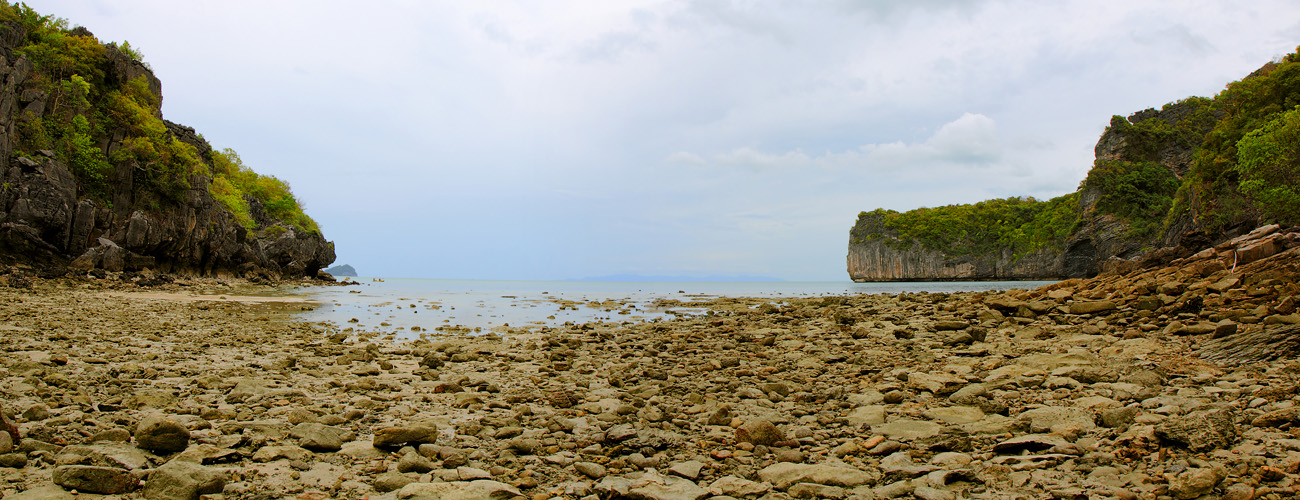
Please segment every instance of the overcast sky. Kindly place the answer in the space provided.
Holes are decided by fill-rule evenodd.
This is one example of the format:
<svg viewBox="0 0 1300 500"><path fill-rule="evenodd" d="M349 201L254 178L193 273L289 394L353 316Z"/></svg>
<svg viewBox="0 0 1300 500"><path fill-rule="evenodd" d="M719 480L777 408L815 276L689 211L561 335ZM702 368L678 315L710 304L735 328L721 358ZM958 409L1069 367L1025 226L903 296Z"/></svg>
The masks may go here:
<svg viewBox="0 0 1300 500"><path fill-rule="evenodd" d="M353 264L363 275L487 279L564 279L617 274L767 276L791 280L844 280L848 232L860 211L882 207L901 210L1011 196L1051 197L1074 191L1092 163L1094 145L1109 119L1194 95L1208 96L1300 44L1300 4L1293 0L1211 1L1076 0L1060 1L580 1L28 0L33 8L87 27L103 41L130 41L163 81L164 118L194 127L217 148L234 148L253 169L285 179L336 246L339 263Z"/></svg>

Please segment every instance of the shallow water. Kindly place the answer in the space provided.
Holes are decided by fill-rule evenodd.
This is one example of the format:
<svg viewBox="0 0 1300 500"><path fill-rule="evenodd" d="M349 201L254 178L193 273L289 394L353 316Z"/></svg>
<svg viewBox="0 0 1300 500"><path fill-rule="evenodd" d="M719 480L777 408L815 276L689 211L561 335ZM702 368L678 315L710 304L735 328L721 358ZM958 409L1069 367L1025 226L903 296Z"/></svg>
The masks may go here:
<svg viewBox="0 0 1300 500"><path fill-rule="evenodd" d="M364 278L353 278L361 285L306 288L302 292L324 305L314 310L300 314L303 320L328 322L365 331L394 333L400 338L418 338L420 331L460 329L479 332L508 327L541 327L602 320L619 322L651 320L671 315L701 313L698 309L657 309L653 303L660 299L693 300L720 297L759 297L776 299L864 294L895 294L905 292L954 292L1036 288L1053 282L1039 281L912 282L874 283L832 282L623 282L455 280L388 278L381 281Z"/></svg>

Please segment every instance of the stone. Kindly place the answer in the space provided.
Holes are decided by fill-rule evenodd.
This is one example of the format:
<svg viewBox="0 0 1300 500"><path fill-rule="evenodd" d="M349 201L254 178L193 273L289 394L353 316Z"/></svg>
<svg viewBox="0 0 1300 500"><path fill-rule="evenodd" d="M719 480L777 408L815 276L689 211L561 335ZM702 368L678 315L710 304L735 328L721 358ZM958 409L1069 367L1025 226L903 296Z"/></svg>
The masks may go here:
<svg viewBox="0 0 1300 500"><path fill-rule="evenodd" d="M12 452L14 448L14 444L12 438L8 432L0 432L0 454L4 454Z"/></svg>
<svg viewBox="0 0 1300 500"><path fill-rule="evenodd" d="M855 427L883 424L886 420L885 406L873 405L867 405L855 408L848 413L844 418L847 423Z"/></svg>
<svg viewBox="0 0 1300 500"><path fill-rule="evenodd" d="M626 497L636 500L699 500L710 495L707 490L686 479L663 476L648 470L640 478L630 481Z"/></svg>
<svg viewBox="0 0 1300 500"><path fill-rule="evenodd" d="M803 500L824 498L833 499L842 499L848 496L848 492L843 488L833 486L809 483L799 483L790 487L786 492L790 497Z"/></svg>
<svg viewBox="0 0 1300 500"><path fill-rule="evenodd" d="M880 478L879 472L869 472L853 468L830 465L814 464L776 463L763 468L758 472L758 476L762 481L770 483L780 490L784 490L797 483L810 483L846 487L854 487L873 483Z"/></svg>
<svg viewBox="0 0 1300 500"><path fill-rule="evenodd" d="M692 480L698 479L704 466L702 462L694 460L674 463L667 468L666 472L670 474Z"/></svg>
<svg viewBox="0 0 1300 500"><path fill-rule="evenodd" d="M1170 493L1176 498L1182 500L1193 499L1210 493L1214 488L1224 477L1223 472L1212 468L1194 468L1179 474L1169 482Z"/></svg>
<svg viewBox="0 0 1300 500"><path fill-rule="evenodd" d="M606 467L600 464L592 462L576 462L574 465L575 469L580 473L589 478L598 480L604 477L608 474Z"/></svg>
<svg viewBox="0 0 1300 500"><path fill-rule="evenodd" d="M372 483L372 487L377 491L381 493L385 493L398 490L407 485L416 482L416 479L407 476L401 473L393 472L389 472L377 476Z"/></svg>
<svg viewBox="0 0 1300 500"><path fill-rule="evenodd" d="M174 460L152 471L144 487L143 496L150 500L197 500L200 495L221 493L226 483L226 474L219 470L188 462Z"/></svg>
<svg viewBox="0 0 1300 500"><path fill-rule="evenodd" d="M943 427L936 423L932 422L907 419L901 419L879 425L872 425L872 432L884 435L895 439L910 440L914 440L927 438L939 435L942 431Z"/></svg>
<svg viewBox="0 0 1300 500"><path fill-rule="evenodd" d="M921 500L953 500L957 497L952 491L926 486L917 486L912 493L913 496Z"/></svg>
<svg viewBox="0 0 1300 500"><path fill-rule="evenodd" d="M1117 307L1114 301L1107 300L1099 300L1095 301L1076 301L1072 303L1069 308L1070 314L1082 315L1085 314L1094 314L1113 310Z"/></svg>
<svg viewBox="0 0 1300 500"><path fill-rule="evenodd" d="M1255 488L1249 484L1241 483L1236 483L1225 488L1224 493L1220 498L1220 500L1252 500L1255 496Z"/></svg>
<svg viewBox="0 0 1300 500"><path fill-rule="evenodd" d="M337 429L323 424L310 422L296 424L289 432L290 436L299 439L299 446L315 452L332 452L340 450L343 444L342 433Z"/></svg>
<svg viewBox="0 0 1300 500"><path fill-rule="evenodd" d="M26 453L8 453L6 454L0 454L0 467L20 469L26 466L28 462Z"/></svg>
<svg viewBox="0 0 1300 500"><path fill-rule="evenodd" d="M281 459L297 461L305 460L311 455L310 451L298 446L284 446L272 445L270 446L263 446L256 451L251 458L256 462L268 462Z"/></svg>
<svg viewBox="0 0 1300 500"><path fill-rule="evenodd" d="M399 460L396 466L397 471L403 473L414 473L421 474L429 472L438 467L432 461L416 452L412 451L405 454Z"/></svg>
<svg viewBox="0 0 1300 500"><path fill-rule="evenodd" d="M940 467L926 464L916 464L908 453L904 451L899 451L888 456L881 460L880 465L880 469L886 474L895 476L916 477L921 476L940 469Z"/></svg>
<svg viewBox="0 0 1300 500"><path fill-rule="evenodd" d="M507 484L491 480L477 480L471 481L421 483L417 482L410 483L397 490L396 497L400 499L429 500L499 500L506 498L521 497L519 490Z"/></svg>
<svg viewBox="0 0 1300 500"><path fill-rule="evenodd" d="M756 445L771 446L779 442L785 441L786 437L774 424L767 420L761 419L755 419L746 422L735 430L735 435L738 442L750 443Z"/></svg>
<svg viewBox="0 0 1300 500"><path fill-rule="evenodd" d="M1251 425L1258 427L1281 427L1285 425L1293 425L1300 424L1300 407L1292 407L1283 409L1271 411L1259 416L1252 420Z"/></svg>
<svg viewBox="0 0 1300 500"><path fill-rule="evenodd" d="M38 487L26 490L20 493L15 493L11 495L5 496L5 500L75 500L79 497L72 494L60 487L51 485Z"/></svg>
<svg viewBox="0 0 1300 500"><path fill-rule="evenodd" d="M165 454L183 451L188 446L190 438L189 430L174 420L162 415L150 415L141 420L137 426L134 435L137 447L156 453Z"/></svg>
<svg viewBox="0 0 1300 500"><path fill-rule="evenodd" d="M146 469L150 464L150 456L144 451L127 443L117 442L100 442L88 445L71 445L63 448L59 453L82 456L88 458L91 464L134 470Z"/></svg>
<svg viewBox="0 0 1300 500"><path fill-rule="evenodd" d="M1030 410L1021 413L1018 418L1024 421L1028 421L1030 425L1030 432L1037 433L1049 432L1053 427L1064 424L1074 426L1084 431L1089 431L1096 428L1093 415L1086 410L1077 408L1049 406Z"/></svg>
<svg viewBox="0 0 1300 500"><path fill-rule="evenodd" d="M1100 420L1103 427L1110 428L1124 428L1130 425L1134 422L1139 411L1138 406L1127 406L1123 407L1104 410L1101 414Z"/></svg>
<svg viewBox="0 0 1300 500"><path fill-rule="evenodd" d="M717 479L708 486L707 491L711 494L717 496L728 496L738 498L751 497L763 495L769 491L771 487L767 484L744 479L733 475L728 475Z"/></svg>
<svg viewBox="0 0 1300 500"><path fill-rule="evenodd" d="M1155 432L1159 438L1179 444L1195 452L1204 452L1233 447L1238 433L1235 423L1235 417L1229 410L1215 410L1211 411L1194 411L1184 416L1176 416L1168 418L1156 425Z"/></svg>
<svg viewBox="0 0 1300 500"><path fill-rule="evenodd" d="M408 444L435 443L438 435L436 424L429 422L407 426L383 428L376 431L372 441L374 447L397 447Z"/></svg>
<svg viewBox="0 0 1300 500"><path fill-rule="evenodd" d="M948 407L931 408L923 413L927 417L948 424L965 424L977 422L985 417L982 410L976 407L964 406L952 406Z"/></svg>
<svg viewBox="0 0 1300 500"><path fill-rule="evenodd" d="M948 331L959 330L967 328L971 325L968 322L959 320L940 320L932 323L933 328L938 331Z"/></svg>
<svg viewBox="0 0 1300 500"><path fill-rule="evenodd" d="M998 443L993 446L993 451L1000 453L1018 453L1027 450L1033 452L1048 450L1058 446L1062 446L1070 444L1064 437L1052 434L1030 434L1011 438Z"/></svg>
<svg viewBox="0 0 1300 500"><path fill-rule="evenodd" d="M139 479L128 470L110 467L74 465L57 466L52 473L52 481L58 486L83 492L109 495L126 493L138 489L140 485Z"/></svg>
<svg viewBox="0 0 1300 500"><path fill-rule="evenodd" d="M947 395L955 392L966 385L966 380L949 374L941 373L933 373L913 372L908 374L907 386L915 389L928 391L937 395Z"/></svg>

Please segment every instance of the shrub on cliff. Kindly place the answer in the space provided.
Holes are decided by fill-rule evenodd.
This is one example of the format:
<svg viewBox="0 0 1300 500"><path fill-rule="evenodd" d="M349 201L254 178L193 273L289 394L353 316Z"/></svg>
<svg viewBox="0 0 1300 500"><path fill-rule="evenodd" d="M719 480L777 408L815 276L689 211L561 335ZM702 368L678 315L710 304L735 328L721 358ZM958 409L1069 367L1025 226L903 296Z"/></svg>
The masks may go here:
<svg viewBox="0 0 1300 500"><path fill-rule="evenodd" d="M83 27L68 28L67 20L37 13L25 4L13 4L0 0L0 21L19 26L26 34L14 52L31 60L34 70L29 80L43 98L44 105L23 113L17 119L14 152L31 157L46 149L71 168L84 193L106 205L112 202L110 176L130 174L130 182L115 181L118 185L131 186L134 205L155 211L184 201L193 179L205 176L212 178L207 190L244 226L254 230L276 221L256 221L249 203L258 205L271 218L318 235L318 225L304 213L286 183L273 177L261 176L244 166L230 149L204 159L199 149L175 136L161 117L161 97L151 85L150 76L140 75L124 82L111 77L111 51L116 51L119 64L123 57L144 66L140 52L128 43L104 45Z"/></svg>
<svg viewBox="0 0 1300 500"><path fill-rule="evenodd" d="M882 209L860 213L858 229L864 220L870 218L882 221L876 230L854 236L856 240L885 238L887 230L895 236L886 240L887 244L899 249L908 248L917 243L928 249L954 256L988 254L1008 248L1017 258L1043 248L1059 248L1072 230L1077 220L1077 195L1071 194L1040 202L1032 197L996 199L970 204L951 205L900 212Z"/></svg>
<svg viewBox="0 0 1300 500"><path fill-rule="evenodd" d="M1249 133L1237 143L1238 163L1236 169L1241 177L1239 184L1241 191L1255 201L1256 206L1268 221L1288 225L1300 224L1300 107L1297 107L1268 122L1264 126Z"/></svg>

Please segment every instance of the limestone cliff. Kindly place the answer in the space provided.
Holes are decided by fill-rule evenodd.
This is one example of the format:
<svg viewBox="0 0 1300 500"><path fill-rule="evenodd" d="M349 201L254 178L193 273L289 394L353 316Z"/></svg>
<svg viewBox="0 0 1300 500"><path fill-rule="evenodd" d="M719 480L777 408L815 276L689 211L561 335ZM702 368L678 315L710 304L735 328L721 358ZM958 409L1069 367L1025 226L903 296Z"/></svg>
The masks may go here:
<svg viewBox="0 0 1300 500"><path fill-rule="evenodd" d="M852 230L848 256L848 268L852 279L857 282L878 281L983 280L1046 279L1058 276L1060 255L1055 252L1040 250L1017 258L1009 248L1003 248L991 253L964 255L953 255L927 248L920 243L900 241L898 233L885 226L881 217L863 213Z"/></svg>
<svg viewBox="0 0 1300 500"><path fill-rule="evenodd" d="M268 216L257 197L243 196L253 220L243 223L212 194L212 147L190 128L161 120L160 108L152 109L153 119L166 125L152 130L157 141L175 146L175 150L193 157L191 170L171 182L175 189L161 194L158 167L139 160L143 153L121 154L144 144L130 125L85 105L69 111L69 96L62 91L80 83L85 101L102 100L130 84L139 84L139 94L155 96L161 104L161 83L146 66L112 44L102 45L83 27L59 34L94 50L71 77L45 73L24 52L32 47L27 25L13 20L0 22L0 214L0 264L27 266L57 272L62 269L147 270L193 275L233 275L270 278L312 276L335 259L333 245L315 231ZM81 115L100 117L100 129L80 132L86 143L67 148L66 137L45 137L50 122L74 117L85 122ZM75 163L66 151L90 157L100 170L90 172ZM39 134L47 149L31 147L33 134Z"/></svg>
<svg viewBox="0 0 1300 500"><path fill-rule="evenodd" d="M1093 167L1077 192L1045 203L1019 198L914 210L904 213L881 210L861 213L851 232L846 266L853 281L1077 278L1154 265L1191 255L1196 249L1231 239L1265 223L1300 224L1300 214L1270 212L1241 185L1244 173L1237 165L1237 142L1300 102L1300 52L1266 65L1213 98L1194 97L1123 117L1116 115L1097 142ZM1275 176L1292 180L1298 172ZM1069 202L1068 215L1059 210Z"/></svg>

